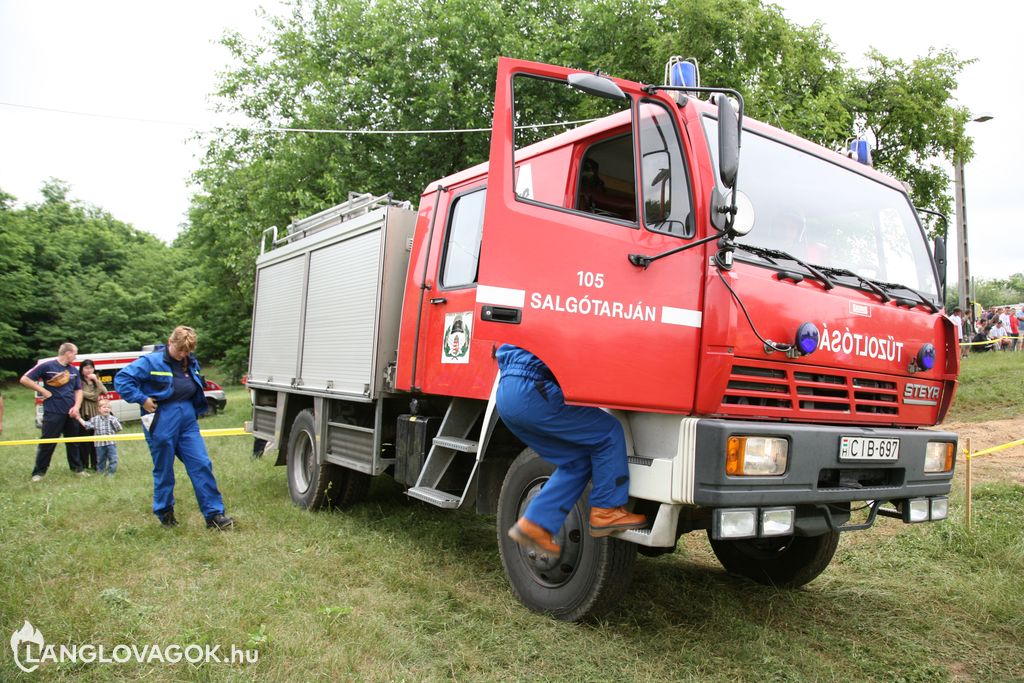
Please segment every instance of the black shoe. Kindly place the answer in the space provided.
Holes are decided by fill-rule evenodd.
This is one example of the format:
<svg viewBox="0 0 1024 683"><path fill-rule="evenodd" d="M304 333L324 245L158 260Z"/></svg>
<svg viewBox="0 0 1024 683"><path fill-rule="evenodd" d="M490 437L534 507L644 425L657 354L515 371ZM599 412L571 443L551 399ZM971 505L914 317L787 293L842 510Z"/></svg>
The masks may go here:
<svg viewBox="0 0 1024 683"><path fill-rule="evenodd" d="M179 524L175 517L173 508L171 508L166 510L159 515L159 519L162 526L166 528L170 528L177 527Z"/></svg>
<svg viewBox="0 0 1024 683"><path fill-rule="evenodd" d="M227 530L232 528L234 523L233 519L221 513L218 513L206 519L208 529Z"/></svg>

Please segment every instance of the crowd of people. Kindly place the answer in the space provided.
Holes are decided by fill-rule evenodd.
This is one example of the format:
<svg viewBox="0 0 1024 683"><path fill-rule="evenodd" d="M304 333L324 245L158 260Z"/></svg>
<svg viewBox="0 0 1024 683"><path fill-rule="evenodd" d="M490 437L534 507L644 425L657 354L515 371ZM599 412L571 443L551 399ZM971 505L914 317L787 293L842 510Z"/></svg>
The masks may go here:
<svg viewBox="0 0 1024 683"><path fill-rule="evenodd" d="M959 339L965 351L969 349L973 352L983 352L995 350L1015 351L1024 348L1021 331L1024 327L1024 306L1003 306L989 308L976 317L972 333L970 321L959 308L954 309L950 319L957 328Z"/></svg>
<svg viewBox="0 0 1024 683"><path fill-rule="evenodd" d="M164 527L179 526L174 511L174 461L177 456L184 464L208 528L222 530L233 528L234 521L226 515L222 498L214 477L211 462L198 426L197 418L208 409L199 364L194 354L197 338L193 328L179 326L174 330L165 346L158 346L154 352L142 356L119 372L114 381L114 388L126 402L139 404L146 439L153 463L153 513ZM23 375L20 383L43 398L42 439L112 436L123 429L106 398L109 389L97 378L94 363L88 359L75 366L78 349L74 343L61 344L56 358L42 361ZM116 474L119 463L116 440L92 438L83 442L65 441L68 466L76 476L88 477L90 469L109 476ZM31 482L41 482L49 469L56 443L40 443L37 448ZM2 427L2 407L0 403L0 431Z"/></svg>

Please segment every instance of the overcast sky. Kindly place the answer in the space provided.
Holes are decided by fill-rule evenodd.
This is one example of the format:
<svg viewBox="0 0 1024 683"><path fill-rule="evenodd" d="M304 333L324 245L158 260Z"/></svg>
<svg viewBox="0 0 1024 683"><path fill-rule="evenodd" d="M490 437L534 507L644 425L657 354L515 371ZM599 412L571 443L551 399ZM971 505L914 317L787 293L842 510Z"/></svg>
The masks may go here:
<svg viewBox="0 0 1024 683"><path fill-rule="evenodd" d="M49 176L70 182L73 197L100 206L119 218L169 241L177 234L189 202L188 175L197 168L203 149L194 140L195 132L226 121L212 112L209 96L215 88L217 72L228 66L228 52L215 43L227 27L252 37L262 25L256 8L280 9L276 0L185 0L158 4L149 0L0 0L0 187L23 203L40 201L39 188ZM861 0L853 10L849 4L815 0L777 1L791 21L804 25L820 20L850 64L858 66L869 47L909 60L925 54L930 47L951 47L963 58L978 58L962 75L958 99L974 113L993 113L993 121L968 126L975 141L976 157L966 168L971 267L975 277L1003 277L1023 270L1019 217L1024 215L1024 192L1007 146L1024 122L1018 66L1024 54L1015 24L991 3ZM950 281L956 282L956 252L951 238Z"/></svg>

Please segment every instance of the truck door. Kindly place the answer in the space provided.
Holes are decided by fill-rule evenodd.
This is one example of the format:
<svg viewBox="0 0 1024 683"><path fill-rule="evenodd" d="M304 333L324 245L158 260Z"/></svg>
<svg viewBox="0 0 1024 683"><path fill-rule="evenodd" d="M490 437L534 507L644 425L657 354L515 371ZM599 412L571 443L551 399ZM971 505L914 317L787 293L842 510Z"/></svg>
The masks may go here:
<svg viewBox="0 0 1024 683"><path fill-rule="evenodd" d="M675 103L662 95L646 95L637 84L616 80L626 99L609 99L568 86L567 79L573 70L503 58L498 69L485 215L486 246L480 258L475 337L492 345L508 342L530 350L547 363L557 377L569 402L645 410L690 411L693 405L701 327L702 284L707 261L703 246L679 253L642 268L630 263L629 254L653 255L689 243L709 228L694 209L692 149L679 122Z"/></svg>
<svg viewBox="0 0 1024 683"><path fill-rule="evenodd" d="M415 380L418 389L426 393L478 398L488 397L493 383L495 365L488 346L476 336L476 291L478 276L478 265L483 233L486 190L482 177L461 186L442 188L433 194L437 203L434 229L429 249L421 314L417 369Z"/></svg>

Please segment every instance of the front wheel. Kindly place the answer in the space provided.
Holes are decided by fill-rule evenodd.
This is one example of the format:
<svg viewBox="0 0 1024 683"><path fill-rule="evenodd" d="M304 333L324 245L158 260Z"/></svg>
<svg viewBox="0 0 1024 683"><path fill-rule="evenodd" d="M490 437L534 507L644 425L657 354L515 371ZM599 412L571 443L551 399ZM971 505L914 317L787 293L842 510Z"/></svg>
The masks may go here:
<svg viewBox="0 0 1024 683"><path fill-rule="evenodd" d="M571 510L555 540L562 550L558 558L548 559L533 557L506 534L516 522L553 472L554 467L540 458L534 450L526 449L514 460L505 476L498 502L497 533L501 560L514 594L528 608L567 621L577 621L600 614L616 604L629 586L636 557L636 546L610 537L592 538L589 532L589 488Z"/></svg>
<svg viewBox="0 0 1024 683"><path fill-rule="evenodd" d="M319 460L316 444L315 422L312 411L307 409L300 412L294 420L289 437L287 455L288 487L292 499L295 504L306 509L316 509L349 506L363 499L369 490L370 475Z"/></svg>
<svg viewBox="0 0 1024 683"><path fill-rule="evenodd" d="M830 531L818 536L791 536L763 539L716 540L709 538L713 551L723 566L728 572L746 577L764 585L788 588L796 588L810 582L825 570L835 553L839 542L839 531Z"/></svg>

